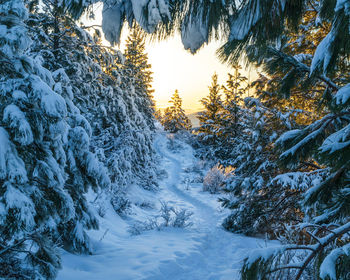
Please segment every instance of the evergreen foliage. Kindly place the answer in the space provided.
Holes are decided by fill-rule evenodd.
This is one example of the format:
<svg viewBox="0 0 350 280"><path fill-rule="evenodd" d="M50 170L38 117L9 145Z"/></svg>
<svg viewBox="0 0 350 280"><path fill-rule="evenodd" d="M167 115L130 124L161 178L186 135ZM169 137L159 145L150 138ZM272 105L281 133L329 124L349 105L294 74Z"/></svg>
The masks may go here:
<svg viewBox="0 0 350 280"><path fill-rule="evenodd" d="M68 2L56 1L31 2L7 0L0 2L0 62L0 100L0 239L0 278L11 279L54 279L61 265L59 247L75 253L90 253L94 250L85 230L98 228L98 222L85 195L91 187L94 192L105 192L118 212L128 202L125 196L126 187L135 182L149 190L155 187L155 163L152 146L153 112L148 91L134 85L135 80L128 76L123 64L125 58L120 52L101 46L99 30L92 36L67 15Z"/></svg>
<svg viewBox="0 0 350 280"><path fill-rule="evenodd" d="M228 78L225 86L222 87L225 95L225 99L223 103L223 109L220 114L219 119L220 135L222 140L217 149L216 155L222 160L229 160L232 158L237 157L233 153L232 147L236 147L242 139L241 136L243 136L248 128L250 115L244 105L244 99L248 93L249 84L246 77L241 74L241 66L237 64L233 66L234 72L233 74L228 73Z"/></svg>
<svg viewBox="0 0 350 280"><path fill-rule="evenodd" d="M287 96L291 96L290 102L301 100L295 104L303 105L302 100L315 100L322 101L322 110L315 116L316 110L311 110L313 102L302 108L312 112L311 118L294 118L298 126L280 136L275 145L280 152L280 161L282 165L290 169L294 169L301 165L307 164L317 170L308 173L304 170L301 176L279 175L274 181L279 180L290 186L297 183L303 194L303 199L300 206L304 216L302 222L296 230L300 236L308 236L304 239L287 239L287 243L295 243L276 249L267 257L246 260L242 273L243 278L252 279L274 275L284 275L282 271L289 268L289 276L298 279L306 275L314 275L323 279L345 279L348 256L345 249L349 241L346 234L348 232L349 214L344 206L347 200L346 193L347 186L348 151L346 130L349 124L349 119L345 117L348 113L348 108L336 97L344 91L349 80L349 66L348 61L342 59L343 55L349 51L349 47L340 38L335 45L334 41L343 32L338 29L337 24L342 21L349 23L345 7L339 0L333 14L333 25L327 30L328 21L324 19L322 12L325 1L321 1L319 11L308 6L301 20L308 23L307 27L300 26L308 35L303 37L303 44L295 37L290 40L286 46L300 46L293 48L284 47L276 50L271 42L266 48L257 44L254 50L262 50L260 60L268 74L279 73L282 77L276 90ZM288 257L291 252L299 252L305 250L311 251L294 264ZM316 29L321 29L317 36L312 37ZM248 58L256 61L256 57L249 55L248 49ZM313 21L318 17L322 23ZM334 157L341 150L342 155ZM350 36L348 32L342 36ZM301 34L300 30L294 34ZM337 239L342 241L338 244ZM305 55L304 51L310 53Z"/></svg>
<svg viewBox="0 0 350 280"><path fill-rule="evenodd" d="M335 8L333 26L329 27L328 22L322 18L323 1L319 10L307 5L304 13L301 8L300 20L304 23L298 29L292 28L283 31L283 40L278 47L270 40L259 41L264 34L255 31L257 23L249 36L257 37L237 38L223 48L221 54L228 53L227 59L233 59L244 46L249 60L262 65L264 70L271 76L270 80L263 77L256 83L260 99L269 111L275 111L286 127L276 133L279 135L285 131L274 144L278 151L272 151L272 163L278 162L282 165L273 171L269 169L269 175L275 175L263 184L267 189L258 189L257 195L248 195L248 200L256 204L253 208L258 210L255 218L258 222L275 199L269 195L277 194L277 198L282 197L278 206L283 203L285 210L294 208L285 207L300 202L293 214L289 213L283 223L298 225L291 236L288 227L284 233L286 246L279 247L266 256L266 252L253 253L255 257L246 259L242 272L242 279L264 279L288 277L298 279L302 277L319 277L323 279L344 279L349 256L346 252L349 216L344 204L347 200L343 190L347 188L347 176L348 160L340 156L333 157L339 150L347 158L346 132L349 122L347 117L348 111L336 97L344 91L349 80L349 63L341 58L350 48L340 39L336 44L332 43L341 32L337 28L338 21L345 19L341 16L342 11ZM245 228L243 223L252 219L251 215L243 216L241 211L236 211L224 224L237 231ZM242 210L242 200L239 198L226 206ZM273 209L273 216L281 217L278 207ZM291 22L284 21L282 16L281 23L288 27ZM270 224L277 219L266 216ZM306 250L310 250L309 254L301 255ZM261 82L266 85L262 88L258 86ZM253 12L246 7L246 13ZM315 23L318 16L322 20ZM288 96L288 100L279 98ZM340 2L337 7L343 7ZM246 212L254 213L251 209ZM339 243L334 241L343 240Z"/></svg>
<svg viewBox="0 0 350 280"><path fill-rule="evenodd" d="M228 74L228 79L225 86L219 85L217 81L217 75L215 74L212 79L212 84L209 88L209 96L201 100L201 101L204 106L204 111L199 113L200 125L198 129L198 136L201 141L203 148L199 152L203 157L220 161L221 163L228 164L227 160L234 158L232 147L237 146L232 143L237 140L236 136L242 136L243 131L247 123L247 113L243 107L244 103L243 100L245 92L241 87L246 78L242 76L239 71L239 67L238 65L234 75ZM220 92L222 89L226 95L223 101Z"/></svg>
<svg viewBox="0 0 350 280"><path fill-rule="evenodd" d="M90 69L84 69L82 61L74 58L79 53L81 57L83 46L77 47L81 41L78 36L74 39L73 35L88 36L84 31L79 29L69 17L65 17L65 10L59 6L58 2L47 1L43 1L43 14L37 11L40 7L33 6L35 13L32 13L28 23L35 27L36 33L32 35L36 39L32 51L36 55L42 56L45 62L45 67L53 73L53 78L56 83L54 88L65 100L68 106L68 122L71 128L68 133L69 146L72 151L67 156L68 161L65 168L68 176L66 183L70 187L69 191L77 205L75 211L76 215L75 220L58 227L59 231L62 235L62 243L66 249L78 252L91 252L92 249L87 236L83 229L97 228L98 224L82 194L88 190L87 186L92 186L96 192L103 185L107 190L110 186L110 179L105 166L97 159L97 155L91 153L90 146L92 131L89 121L75 104L78 104L75 99L78 94L77 86L82 89L77 83L77 77L73 74L76 69L80 69L80 82L84 77L84 73L94 74ZM72 27L70 32L65 31L68 25ZM75 61L74 70L72 69L72 65Z"/></svg>
<svg viewBox="0 0 350 280"><path fill-rule="evenodd" d="M126 47L124 55L125 57L125 61L122 67L126 76L131 80L137 94L141 95L139 100L144 103L138 104L139 109L144 111L146 118L149 122L148 125L153 128L153 117L155 104L154 103L152 94L154 91L152 88L151 82L153 81L151 66L148 62L148 56L145 49L145 36L141 28L137 26L134 26L129 35L126 41Z"/></svg>
<svg viewBox="0 0 350 280"><path fill-rule="evenodd" d="M175 90L175 92L171 98L171 100L169 101L172 105L170 107L166 108L162 117L161 118L161 123L166 131L168 131L172 133L175 133L182 130L190 130L192 126L190 121L186 115L182 107L182 100L179 95L178 90Z"/></svg>
<svg viewBox="0 0 350 280"><path fill-rule="evenodd" d="M110 182L105 170L94 154L90 152L88 132L77 122L83 118L76 110L73 114L69 98L65 96L60 83L54 79L56 75L43 66L41 56L30 53L32 45L25 20L29 17L28 11L23 1L4 1L0 4L1 24L1 57L6 63L2 64L0 81L1 97L1 176L1 268L2 276L14 278L50 279L55 277L56 271L60 266L60 259L57 248L59 244L75 251L90 251L89 241L83 229L97 228L97 223L87 204L84 195L90 186L96 190L102 187L108 187Z"/></svg>
<svg viewBox="0 0 350 280"><path fill-rule="evenodd" d="M101 45L100 32L96 29L93 37L79 26L62 11L58 13L54 7L48 8L44 16L48 17L43 23L42 27L43 31L38 34L39 38L44 34L48 36L45 40L49 50L39 50L46 55L51 52L60 54L55 59L53 55L47 58L48 62L52 58L53 67L63 69L72 83L72 89L73 101L92 126L91 131L93 147L107 167L113 184L112 191L112 202L118 209L116 201L120 201L120 196L124 196L127 186L137 182L149 189L156 187L153 158L152 137L152 132L154 128L153 105L150 95L151 72L147 63L147 56L144 52L144 44L140 41L141 49L139 45L140 34L135 38L130 38L126 50L127 55L126 59L120 52ZM58 49L52 50L54 46L49 43L59 34ZM49 28L51 23L59 26ZM67 26L70 26L69 32L65 31ZM130 74L130 68L135 69ZM146 82L143 75L148 77Z"/></svg>
<svg viewBox="0 0 350 280"><path fill-rule="evenodd" d="M199 134L198 135L203 142L208 145L213 145L217 144L218 139L217 139L220 133L218 126L220 119L220 112L223 106L222 103L220 91L220 86L218 83L218 77L216 73L212 77L212 83L209 89L209 95L201 100L201 102L204 107L204 111L198 113L198 118L200 122L200 126L198 130Z"/></svg>

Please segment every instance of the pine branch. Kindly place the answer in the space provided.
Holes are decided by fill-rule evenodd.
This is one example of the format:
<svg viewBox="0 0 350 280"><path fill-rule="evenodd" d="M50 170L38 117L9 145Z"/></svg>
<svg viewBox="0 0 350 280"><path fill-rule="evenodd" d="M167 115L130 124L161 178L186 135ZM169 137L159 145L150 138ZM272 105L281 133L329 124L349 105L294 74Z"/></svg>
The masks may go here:
<svg viewBox="0 0 350 280"><path fill-rule="evenodd" d="M95 29L102 28L102 25L100 25L94 24L96 25L84 26L80 26L80 28L85 29L90 29L91 28Z"/></svg>
<svg viewBox="0 0 350 280"><path fill-rule="evenodd" d="M319 14L319 9L316 9L318 8L314 5L318 5L318 3L316 4L315 2L314 4L312 0L309 0L308 2L314 12L316 12L316 14ZM327 29L322 22L318 22L317 25L321 27L323 30L327 31Z"/></svg>
<svg viewBox="0 0 350 280"><path fill-rule="evenodd" d="M284 249L285 251L298 250L308 250L313 252L317 249L310 247L312 246L301 246L297 245L295 246L290 246Z"/></svg>
<svg viewBox="0 0 350 280"><path fill-rule="evenodd" d="M23 244L25 241L30 240L30 237L26 237L20 240L16 243L12 245L7 247L3 247L3 248L0 252L0 256L6 253L6 252L14 250L15 248ZM2 246L1 243L0 246Z"/></svg>
<svg viewBox="0 0 350 280"><path fill-rule="evenodd" d="M302 63L297 60L292 56L280 51L275 49L271 47L268 47L268 49L271 53L284 60L284 62L288 63L294 67L301 70L302 71L311 74L311 70L308 66L303 63ZM322 81L335 91L339 91L339 86L334 83L331 79L322 74L317 74L315 77Z"/></svg>
<svg viewBox="0 0 350 280"><path fill-rule="evenodd" d="M276 211L276 210L286 199L299 194L302 192L300 191L294 191L296 192L291 192L285 195L274 207L269 210L266 211L261 214L263 215L268 214L272 212Z"/></svg>
<svg viewBox="0 0 350 280"><path fill-rule="evenodd" d="M318 242L312 245L293 245L282 247L282 252L300 250L306 250L311 251L305 259L300 263L294 263L283 266L277 267L268 271L267 274L270 274L281 270L290 269L297 269L298 271L297 276L296 274L295 280L299 280L305 270L311 262L317 255L321 254L326 247L333 242L338 239L345 234L350 233L350 221L342 226L340 226L329 234L322 238L317 238L312 234L308 232L307 233ZM312 227L313 225L309 225L305 227ZM322 226L315 225L317 228Z"/></svg>
<svg viewBox="0 0 350 280"><path fill-rule="evenodd" d="M313 252L309 254L309 256L304 260L303 264L300 268L298 273L295 279L296 280L300 279L301 276L304 271L309 264L316 256L317 255L323 251L326 246L327 246L339 237L346 233L350 232L350 222L333 231L334 232L321 239L319 239L319 244L318 244Z"/></svg>
<svg viewBox="0 0 350 280"><path fill-rule="evenodd" d="M305 231L306 234L310 236L309 237L313 238L316 242L321 243L319 239L320 238L318 238L313 234L308 231Z"/></svg>
<svg viewBox="0 0 350 280"><path fill-rule="evenodd" d="M281 266L274 269L268 272L268 274L270 274L281 270L288 269L301 269L301 266L295 265L287 265L285 266Z"/></svg>
<svg viewBox="0 0 350 280"><path fill-rule="evenodd" d="M312 167L316 169L323 169L321 167L316 164L310 162L302 161L301 162L301 166L304 165Z"/></svg>

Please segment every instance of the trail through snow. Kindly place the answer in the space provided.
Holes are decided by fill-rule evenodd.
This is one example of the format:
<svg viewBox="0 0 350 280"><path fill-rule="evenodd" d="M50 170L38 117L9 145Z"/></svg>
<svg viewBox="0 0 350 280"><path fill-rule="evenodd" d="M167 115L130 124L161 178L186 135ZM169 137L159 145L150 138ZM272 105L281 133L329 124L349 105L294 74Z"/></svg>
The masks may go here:
<svg viewBox="0 0 350 280"><path fill-rule="evenodd" d="M155 142L155 148L157 153L165 160L169 160L171 164L170 163L171 168L169 174L169 178L166 182L169 188L173 193L177 195L178 199L188 202L193 206L194 206L198 213L207 221L214 218L212 208L207 205L183 190L180 190L179 186L181 182L181 174L183 170L181 161L168 153L170 151L166 151L166 147L164 145L164 140L162 137L158 137ZM187 159L192 159L193 155L191 150L187 149L185 156L187 156Z"/></svg>
<svg viewBox="0 0 350 280"><path fill-rule="evenodd" d="M160 182L161 191L154 193L150 193L135 187L131 192L134 202L139 203L143 201L156 201L155 208L159 207L159 200L166 201L172 206L191 210L194 214L192 218L193 227L185 229L167 228L161 231L149 231L137 236L130 236L127 229L136 220L145 220L156 213L156 209L147 211L134 208L134 215L127 219L122 219L109 207L105 216L100 219L100 229L89 233L96 251L90 256L78 256L63 252L63 268L59 274L58 279L63 280L95 279L108 280L138 279L149 280L214 280L239 279L239 272L242 261L249 251L259 247L267 246L263 240L236 235L225 231L221 226L222 219L228 214L217 201L218 196L202 192L202 185L198 183L191 183L194 175L190 170L197 162L189 145L181 142L181 148L175 152L168 148L166 134L160 132L156 138L154 148L161 158L160 165L168 172L168 177Z"/></svg>

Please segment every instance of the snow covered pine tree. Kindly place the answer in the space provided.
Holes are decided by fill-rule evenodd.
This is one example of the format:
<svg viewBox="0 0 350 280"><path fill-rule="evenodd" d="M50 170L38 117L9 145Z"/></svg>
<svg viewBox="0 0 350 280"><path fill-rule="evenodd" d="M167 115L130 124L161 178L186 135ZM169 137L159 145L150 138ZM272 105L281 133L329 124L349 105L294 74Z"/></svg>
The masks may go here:
<svg viewBox="0 0 350 280"><path fill-rule="evenodd" d="M89 134L74 120L82 118L77 112L71 113L71 107L67 106L68 98L60 95L61 84L56 83L51 72L42 66L42 57L29 54L33 43L28 35L28 29L25 22L28 18L28 12L24 1L6 0L0 3L0 73L0 115L0 178L1 182L0 191L0 234L0 275L5 278L26 279L50 279L55 277L56 271L60 266L60 258L58 252L58 244L62 244L67 249L77 251L90 251L89 241L84 231L85 228L97 227L96 221L91 213L83 195L89 186L100 187L108 187L110 183L106 171L89 149Z"/></svg>
<svg viewBox="0 0 350 280"><path fill-rule="evenodd" d="M347 102L349 94L349 62L345 58L350 54L349 35L349 24L350 6L349 1L315 1L311 4L307 1L287 1L283 6L278 0L263 4L258 1L248 1L241 7L231 25L230 41L221 49L222 58L235 61L243 50L251 62L265 65L265 69L270 73L277 72L284 73L280 89L285 92L302 84L306 99L307 88L323 88L324 94L323 101L326 105L328 113L325 117L306 126L285 133L277 140L276 145L282 152L280 159L284 166L295 167L306 162L316 162L320 169L329 168L330 174L324 181L321 176L310 184L305 183L311 176L305 176L306 180L300 185L300 176L288 178L297 184L297 190L306 191L301 204L305 216L303 222L296 227L309 238L295 240L295 244L282 245L268 251L262 249L253 253L246 259L242 272L242 279L256 279L287 278L300 279L304 277L327 279L347 279L349 270L350 252L349 248L350 216L348 205L349 197L349 107ZM301 54L292 56L282 50L280 42L276 44L276 39L283 39L282 33L288 29L293 30L298 28L304 11L314 10L317 20L316 26L330 24L330 29L321 40L313 54L305 55ZM259 6L260 14L254 11ZM272 17L277 20L267 20ZM302 24L299 28L306 28Z"/></svg>
<svg viewBox="0 0 350 280"><path fill-rule="evenodd" d="M182 130L188 130L192 127L191 123L189 119L186 115L182 107L182 100L178 93L178 90L175 90L175 92L171 98L171 100L169 101L172 105L171 106L166 108L163 115L161 119L161 123L164 127L165 130L171 132L171 133L175 133Z"/></svg>
<svg viewBox="0 0 350 280"><path fill-rule="evenodd" d="M220 113L223 109L223 106L221 98L220 89L221 88L218 82L218 77L216 73L212 77L212 83L209 89L209 95L201 100L202 105L204 106L204 110L198 113L198 118L200 122L200 126L198 130L198 135L202 142L206 145L214 145L214 146L218 144L220 131L219 130L219 123Z"/></svg>
<svg viewBox="0 0 350 280"><path fill-rule="evenodd" d="M139 48L141 35L129 40L132 47L137 49L129 52L129 44L126 51L130 53L126 59L119 51L101 45L100 33L97 29L92 37L85 29L93 27L79 27L66 11L50 1L44 1L45 7L45 13L33 12L31 22L37 31L34 35L38 43L37 50L44 58L48 68L53 71L65 74L69 81L69 93L73 98L72 102L78 107L82 115L90 122L92 127L88 129L91 134L92 147L97 153L100 159L108 167L111 180L113 184L107 195L118 213L122 212L128 204L126 197L127 188L130 184L137 183L147 189L154 189L157 185L155 181L155 162L153 157L152 138L154 123L151 99L149 95L149 83L151 79L151 72L147 63L147 56L143 53L144 49ZM130 74L129 67L137 70L140 76L147 72L144 80L138 79L139 84L135 87L135 79Z"/></svg>
<svg viewBox="0 0 350 280"><path fill-rule="evenodd" d="M123 69L126 77L129 79L135 88L136 93L140 96L134 101L137 103L139 110L143 113L148 124L151 128L154 128L154 120L153 115L155 111L155 105L152 94L154 91L152 88L151 82L153 81L151 66L148 62L148 56L145 49L145 35L143 30L135 24L132 29L126 41L126 47L124 55L125 57L125 61L123 65Z"/></svg>

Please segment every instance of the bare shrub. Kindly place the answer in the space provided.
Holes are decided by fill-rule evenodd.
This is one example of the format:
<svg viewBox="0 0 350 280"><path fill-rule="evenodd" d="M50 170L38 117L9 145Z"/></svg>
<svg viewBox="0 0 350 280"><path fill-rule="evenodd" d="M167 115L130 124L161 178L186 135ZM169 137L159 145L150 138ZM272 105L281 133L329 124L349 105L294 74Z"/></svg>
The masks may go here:
<svg viewBox="0 0 350 280"><path fill-rule="evenodd" d="M131 235L140 235L142 232L156 229L157 230L161 230L167 227L184 228L192 226L194 224L189 220L193 214L192 212L185 209L177 209L171 206L166 202L161 202L161 207L159 215L156 216L146 221L138 221L131 226L130 226L128 230Z"/></svg>
<svg viewBox="0 0 350 280"><path fill-rule="evenodd" d="M217 164L209 170L204 178L203 183L203 191L207 191L213 194L217 193L221 190L222 190L225 185L227 180L230 176L232 172L232 168L225 168L221 165Z"/></svg>
<svg viewBox="0 0 350 280"><path fill-rule="evenodd" d="M136 202L135 205L143 209L155 209L155 206L153 202L149 201L139 201L141 202Z"/></svg>
<svg viewBox="0 0 350 280"><path fill-rule="evenodd" d="M185 209L178 210L174 209L173 208L174 217L171 224L174 227L181 228L185 228L193 225L193 223L188 221L193 214L192 212Z"/></svg>

